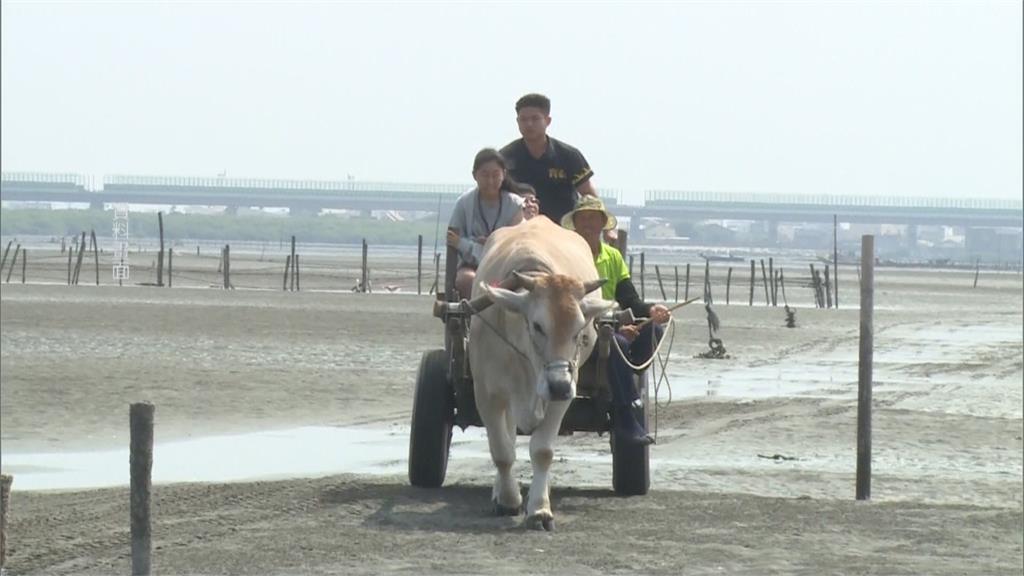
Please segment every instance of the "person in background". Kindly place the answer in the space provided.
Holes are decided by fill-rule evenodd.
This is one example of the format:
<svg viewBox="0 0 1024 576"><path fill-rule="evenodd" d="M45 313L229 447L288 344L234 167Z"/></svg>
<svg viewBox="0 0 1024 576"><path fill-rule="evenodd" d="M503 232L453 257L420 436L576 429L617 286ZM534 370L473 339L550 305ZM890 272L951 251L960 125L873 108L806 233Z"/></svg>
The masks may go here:
<svg viewBox="0 0 1024 576"><path fill-rule="evenodd" d="M588 196L582 198L574 210L563 217L561 225L580 234L591 248L599 277L606 279L601 291L604 299L617 301L622 309L631 309L637 318L650 318L651 320L639 328L635 325L622 326L614 336L623 352L632 364L639 365L650 359L663 334L663 325L671 319L671 313L665 305L648 303L641 300L631 280L628 268L618 250L602 241L602 233L616 228L617 222L614 216L608 212L600 199ZM616 437L633 444L650 444L654 441L637 419L632 407L638 396L633 379L633 370L613 347L609 355L608 378L612 396L613 422Z"/></svg>
<svg viewBox="0 0 1024 576"><path fill-rule="evenodd" d="M536 191L531 185L524 183L517 183L518 191L524 202L523 207L523 214L524 220L528 220L539 214L539 205L536 196Z"/></svg>
<svg viewBox="0 0 1024 576"><path fill-rule="evenodd" d="M508 163L508 168L515 180L534 186L539 204L539 212L557 223L575 207L578 196L597 196L591 180L594 173L581 152L569 144L548 136L546 132L551 122L550 112L551 102L545 95L531 93L520 98L515 105L518 127L522 137L506 145L501 151Z"/></svg>
<svg viewBox="0 0 1024 576"><path fill-rule="evenodd" d="M517 224L523 220L523 199L518 193L517 186L507 173L505 160L498 151L492 148L484 148L477 153L474 159L472 173L476 186L459 197L453 210L446 237L447 245L458 250L459 262L455 285L462 297L469 297L484 244L491 233L498 228Z"/></svg>

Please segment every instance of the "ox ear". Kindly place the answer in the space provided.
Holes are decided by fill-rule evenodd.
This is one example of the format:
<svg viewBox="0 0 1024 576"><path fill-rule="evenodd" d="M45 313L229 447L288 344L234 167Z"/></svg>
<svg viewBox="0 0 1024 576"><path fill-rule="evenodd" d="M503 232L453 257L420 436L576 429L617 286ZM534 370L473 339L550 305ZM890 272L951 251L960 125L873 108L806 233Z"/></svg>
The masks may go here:
<svg viewBox="0 0 1024 576"><path fill-rule="evenodd" d="M529 292L516 292L498 287L492 287L481 281L480 286L481 290L488 296L493 303L515 312L523 313L526 308Z"/></svg>
<svg viewBox="0 0 1024 576"><path fill-rule="evenodd" d="M584 294L588 294L600 288L607 282L607 278L600 278L600 279L589 281L584 284Z"/></svg>
<svg viewBox="0 0 1024 576"><path fill-rule="evenodd" d="M581 310L587 322L589 322L605 312L619 306L616 301L605 300L597 298L587 298L580 302Z"/></svg>

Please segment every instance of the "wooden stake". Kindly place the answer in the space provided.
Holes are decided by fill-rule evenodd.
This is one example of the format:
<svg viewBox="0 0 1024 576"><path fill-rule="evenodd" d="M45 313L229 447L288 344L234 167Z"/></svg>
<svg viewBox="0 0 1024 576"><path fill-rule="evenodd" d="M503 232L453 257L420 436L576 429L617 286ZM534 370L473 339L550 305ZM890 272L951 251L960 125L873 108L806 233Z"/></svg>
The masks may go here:
<svg viewBox="0 0 1024 576"><path fill-rule="evenodd" d="M147 403L135 403L130 405L130 524L131 546L131 572L133 576L149 576L151 569L151 519L150 514L151 492L151 477L153 458L153 439L154 405Z"/></svg>
<svg viewBox="0 0 1024 576"><path fill-rule="evenodd" d="M364 237L362 240L362 258L361 281L361 291L368 294L369 290L368 284L369 282L368 261L368 243ZM454 289L454 285L450 287L446 286L446 291L450 289Z"/></svg>
<svg viewBox="0 0 1024 576"><path fill-rule="evenodd" d="M771 281L770 294L771 306L777 306L777 299L775 281L775 277L773 261L773 257L769 257L769 266L768 270Z"/></svg>
<svg viewBox="0 0 1024 576"><path fill-rule="evenodd" d="M17 262L18 256L21 250L20 244L17 244L15 252L12 261L11 266L8 272L6 279L6 283L9 283L11 275L15 267Z"/></svg>
<svg viewBox="0 0 1024 576"><path fill-rule="evenodd" d="M2 258L0 261L0 271L1 273L6 261L7 257L11 246L14 240L10 240L4 251ZM62 247L63 245L63 237L62 239ZM63 254L63 248L62 251Z"/></svg>
<svg viewBox="0 0 1024 576"><path fill-rule="evenodd" d="M668 300L667 298L660 273L660 269L658 265L655 265L656 276L659 288L661 293L662 301Z"/></svg>
<svg viewBox="0 0 1024 576"><path fill-rule="evenodd" d="M754 288L755 278L755 260L751 258L750 265L750 279L749 302L749 306L753 305Z"/></svg>
<svg viewBox="0 0 1024 576"><path fill-rule="evenodd" d="M296 239L293 234L291 237L291 259L292 265L291 270L290 287L291 291L295 291L295 273L296 265L295 267L296 259Z"/></svg>
<svg viewBox="0 0 1024 576"><path fill-rule="evenodd" d="M870 500L871 486L871 447L873 367L873 301L874 259L874 236L865 234L862 238L862 253L861 257L862 277L861 285L858 390L856 500Z"/></svg>
<svg viewBox="0 0 1024 576"><path fill-rule="evenodd" d="M826 264L824 270L824 288L826 299L826 307L831 309L832 305L832 295L830 275L830 265Z"/></svg>
<svg viewBox="0 0 1024 576"><path fill-rule="evenodd" d="M972 288L976 288L977 287L980 270L980 258L976 259L976 271Z"/></svg>
<svg viewBox="0 0 1024 576"><path fill-rule="evenodd" d="M301 291L300 276L300 255L296 253L294 262L295 282L296 291Z"/></svg>
<svg viewBox="0 0 1024 576"><path fill-rule="evenodd" d="M26 280L26 276L27 254L27 249L22 250L22 262L21 279L21 283L24 284Z"/></svg>
<svg viewBox="0 0 1024 576"><path fill-rule="evenodd" d="M417 294L420 295L422 294L421 288L422 274L422 264L423 242L423 237L421 233L418 237L417 266Z"/></svg>
<svg viewBox="0 0 1024 576"><path fill-rule="evenodd" d="M5 474L0 474L0 570L4 569L6 556L6 536L9 512L10 493L13 477Z"/></svg>
<svg viewBox="0 0 1024 576"><path fill-rule="evenodd" d="M173 248L168 249L168 262L167 279L168 281L167 286L172 288L172 278L173 256Z"/></svg>
<svg viewBox="0 0 1024 576"><path fill-rule="evenodd" d="M81 234L81 239L78 246L78 252L73 277L73 284L78 286L81 268L83 263L84 254L86 250L85 237L85 233L84 230Z"/></svg>
<svg viewBox="0 0 1024 576"><path fill-rule="evenodd" d="M288 283L291 261L291 254L286 255L286 263L284 272L283 283L283 288L282 286L283 291L288 291Z"/></svg>
<svg viewBox="0 0 1024 576"><path fill-rule="evenodd" d="M73 250L69 245L67 252L68 256L67 267L67 284L70 286L72 283L72 260Z"/></svg>

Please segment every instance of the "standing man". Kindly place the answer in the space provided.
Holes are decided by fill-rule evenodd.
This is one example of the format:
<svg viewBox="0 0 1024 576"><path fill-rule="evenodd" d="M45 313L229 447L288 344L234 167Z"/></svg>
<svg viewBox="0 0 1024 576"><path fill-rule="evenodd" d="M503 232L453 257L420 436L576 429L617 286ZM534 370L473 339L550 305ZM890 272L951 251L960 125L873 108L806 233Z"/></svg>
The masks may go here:
<svg viewBox="0 0 1024 576"><path fill-rule="evenodd" d="M546 131L551 122L550 111L550 100L544 95L532 93L520 98L516 103L517 124L522 137L505 146L500 152L507 162L509 172L516 181L530 184L535 188L540 207L540 213L559 224L563 216L572 211L576 204L577 196L597 196L591 180L593 171L580 151L574 147L547 135Z"/></svg>

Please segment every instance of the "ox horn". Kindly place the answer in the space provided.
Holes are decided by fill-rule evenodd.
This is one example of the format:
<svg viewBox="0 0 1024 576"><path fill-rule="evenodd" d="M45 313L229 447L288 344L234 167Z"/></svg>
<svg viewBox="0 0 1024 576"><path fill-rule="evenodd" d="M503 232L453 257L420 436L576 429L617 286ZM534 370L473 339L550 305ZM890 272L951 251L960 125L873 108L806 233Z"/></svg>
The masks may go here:
<svg viewBox="0 0 1024 576"><path fill-rule="evenodd" d="M584 294L588 294L600 288L607 282L607 278L600 278L600 279L589 281L584 284Z"/></svg>
<svg viewBox="0 0 1024 576"><path fill-rule="evenodd" d="M536 279L530 276L524 275L517 271L513 271L513 274L519 282L522 287L531 292L534 288L536 283Z"/></svg>

